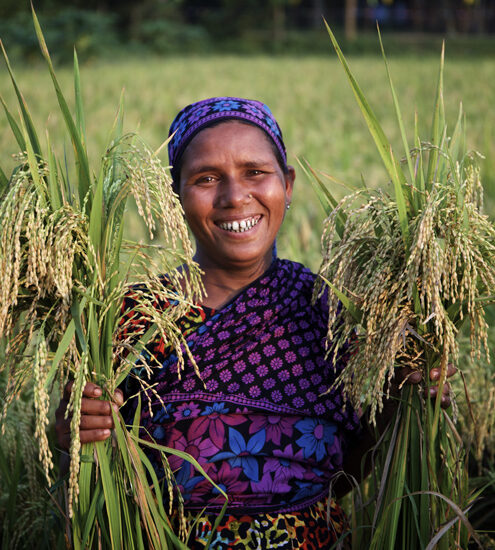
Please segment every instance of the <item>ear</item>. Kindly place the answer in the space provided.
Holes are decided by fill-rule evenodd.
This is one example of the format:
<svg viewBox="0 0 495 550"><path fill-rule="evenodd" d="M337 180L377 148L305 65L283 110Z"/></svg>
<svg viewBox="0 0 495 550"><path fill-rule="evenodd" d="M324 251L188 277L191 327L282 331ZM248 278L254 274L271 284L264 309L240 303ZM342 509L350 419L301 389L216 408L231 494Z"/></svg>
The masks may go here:
<svg viewBox="0 0 495 550"><path fill-rule="evenodd" d="M296 174L295 170L293 166L288 166L288 171L284 176L285 184L285 188L287 200L288 203L290 203L292 199L292 195L294 183L295 182Z"/></svg>

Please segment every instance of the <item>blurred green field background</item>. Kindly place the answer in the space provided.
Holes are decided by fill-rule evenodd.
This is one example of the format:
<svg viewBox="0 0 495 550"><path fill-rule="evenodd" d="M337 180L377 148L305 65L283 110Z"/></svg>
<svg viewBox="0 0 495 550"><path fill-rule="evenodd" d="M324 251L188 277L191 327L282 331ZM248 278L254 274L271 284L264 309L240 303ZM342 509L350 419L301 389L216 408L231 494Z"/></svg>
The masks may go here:
<svg viewBox="0 0 495 550"><path fill-rule="evenodd" d="M337 58L329 43L328 56L223 56L219 55L158 57L148 56L121 58L117 61L102 60L84 64L82 68L87 140L94 167L106 143L122 90L125 95L125 127L128 132L138 131L151 147L156 148L166 139L169 124L178 110L188 103L213 95L230 95L261 99L270 106L283 130L290 160L298 172L293 207L287 217L278 242L279 254L304 263L315 270L319 262L319 243L323 214L309 182L297 165L297 158L306 158L314 168L327 173L351 188L360 186L362 177L369 186L388 186L387 177ZM449 57L449 41L446 42L445 97L447 119L453 128L461 100L466 114L468 147L484 153L483 180L488 196L487 211L495 213L490 197L495 197L495 88L495 57ZM418 115L420 134L424 140L428 139L440 55L439 51L418 56L391 56L390 64L409 134L413 133L415 111ZM15 74L24 93L37 127L46 127L56 148L71 154L71 143L62 143L56 138L62 122L57 111L56 100L46 67L41 63L28 66L24 63L14 63ZM382 58L375 55L355 55L348 58L353 70L396 150L402 151ZM0 118L0 146L2 167L15 166L9 156L17 151L3 114ZM0 69L0 93L13 109L15 102L5 66ZM66 95L71 96L71 69L60 67L57 72ZM137 218L127 229L129 237L146 238ZM339 197L347 190L332 182L331 189ZM167 161L165 150L161 159Z"/></svg>
<svg viewBox="0 0 495 550"><path fill-rule="evenodd" d="M86 116L86 133L91 165L96 169L109 135L122 91L125 96L125 129L130 132L137 131L153 149L158 148L166 138L169 125L178 110L190 102L216 95L233 95L261 99L270 106L283 130L290 163L296 166L297 176L293 205L287 216L278 241L279 255L300 261L315 271L320 263L320 239L324 215L310 183L297 164L297 159L307 159L314 168L330 175L343 184L330 183L331 190L338 197L366 182L369 186L389 188L387 176L341 67L328 41L328 55L176 55L161 57L145 54L138 56L121 54L115 60L103 59L85 62L81 68ZM450 49L447 39L444 89L447 121L453 129L461 101L466 115L466 139L468 148L477 150L486 157L482 162L482 177L486 194L486 212L495 219L495 55L461 56L457 43ZM441 50L412 55L399 51L396 44L389 59L407 130L411 141L417 111L421 138L428 140ZM477 458L489 474L472 485L495 484L493 461L495 454L495 420L489 411L493 393L494 369L484 360L478 360L479 369L470 369L465 336L462 342L460 363L466 375L477 428L476 434L465 428L463 435L468 445L485 441L485 455ZM47 67L41 62L13 62L14 71L38 129L46 127L52 143L59 152L71 155L71 143L61 141L62 122ZM7 481L10 488L0 500L0 519L9 513L13 525L18 510L23 510L20 525L29 525L41 548L53 548L47 533L53 528L54 516L47 506L43 479L38 475L39 494L18 483L8 471L0 481L0 491ZM403 153L383 61L378 55L349 55L350 65L397 152ZM0 164L6 172L16 165L12 155L18 152L5 116L0 109ZM16 102L5 65L0 62L0 94L16 115ZM21 427L27 433L32 431L31 413L21 408L12 413L12 434ZM35 439L25 436L23 455L16 454L30 469L36 458ZM125 227L129 239L146 239L144 229L136 214ZM67 98L71 97L72 69L62 65L56 71ZM492 351L495 344L495 313L493 307L488 318ZM484 501L486 510L495 510L495 492L493 488ZM0 447L8 457L16 447L12 441L4 438ZM478 525L491 525L483 508ZM461 422L473 413L461 410ZM462 395L460 378L456 392ZM160 156L167 163L166 150ZM480 465L474 475L482 475ZM17 508L10 504L16 498Z"/></svg>

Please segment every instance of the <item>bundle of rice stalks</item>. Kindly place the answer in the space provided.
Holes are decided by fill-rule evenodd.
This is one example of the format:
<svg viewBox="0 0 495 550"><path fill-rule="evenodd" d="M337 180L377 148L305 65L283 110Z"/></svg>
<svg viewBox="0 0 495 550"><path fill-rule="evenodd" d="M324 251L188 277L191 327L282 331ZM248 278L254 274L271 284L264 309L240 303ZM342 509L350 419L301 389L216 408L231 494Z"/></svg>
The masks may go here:
<svg viewBox="0 0 495 550"><path fill-rule="evenodd" d="M338 205L320 179L316 187L329 214L323 234L323 259L317 293L329 287L329 353L336 353L350 339L356 343L347 367L336 381L355 406L368 405L371 423L381 411L397 367L407 366L422 373L422 382L417 388L405 387L374 476L368 484L368 491L376 491L371 510L366 510L358 520L353 542L355 548L393 549L398 548L466 548L469 537L479 541L466 516L474 496L468 493L465 448L450 414L441 410L441 397L449 363L458 364L459 349L457 334L463 322L469 320L472 358L480 358L483 350L488 357L487 330L483 306L493 300L495 292L495 227L482 212L482 188L477 153L464 153L462 110L450 138L445 121L443 102L443 51L430 141L422 141L415 128L413 147L409 146L392 80L384 57L406 156L401 162L397 159L377 119L353 76L333 35L328 28L334 46L350 80L353 91L393 184L394 194L363 189L345 198ZM434 366L440 369L439 392L435 403L426 398L431 384L429 373Z"/></svg>
<svg viewBox="0 0 495 550"><path fill-rule="evenodd" d="M64 526L58 513L55 499L47 492L45 476L39 467L38 446L34 435L35 427L35 415L33 403L32 389L30 388L8 408L7 414L2 423L2 434L0 446L0 523L2 527L0 533L0 547L14 550L28 548L38 548L42 550L48 550L65 547L64 538ZM0 378L0 394L4 394L6 387L6 373L1 373ZM4 346L0 345L0 357Z"/></svg>
<svg viewBox="0 0 495 550"><path fill-rule="evenodd" d="M5 60L19 103L20 119L18 123L2 99L6 115L19 147L18 165L9 179L0 169L1 198L0 203L0 336L8 344L0 369L8 378L4 410L30 384L33 389L39 455L48 481L51 477L53 458L46 431L50 419L49 402L54 384L61 388L70 377L74 382L68 409L71 419L71 438L67 522L70 526L68 539L75 548L97 547L128 548L149 548L186 547L173 531L163 504L162 486L139 444L139 413L132 428L128 430L119 414L114 414L115 431L113 439L81 447L79 432L82 392L87 381L96 382L104 391L103 399L112 400L114 392L133 367L147 341L158 334L182 357L185 342L175 323L203 292L178 197L173 193L167 169L136 136L122 134L122 102L98 171L93 175L85 147L84 116L77 55L74 60L75 117L73 117L59 85L38 21L33 11L35 27L43 55L47 63L70 141L74 150L74 164L66 157L58 162L48 138L43 151L26 103L16 82L3 46ZM147 246L123 242L127 198L132 194L151 237L158 228L165 234L166 248L153 250L154 266ZM152 326L144 335L119 337L119 323L123 298L137 281L142 289L136 304L143 319ZM173 299L177 305L158 315L152 303L157 299ZM164 453L165 493L169 493L173 477ZM166 290L156 272L168 273L172 285Z"/></svg>

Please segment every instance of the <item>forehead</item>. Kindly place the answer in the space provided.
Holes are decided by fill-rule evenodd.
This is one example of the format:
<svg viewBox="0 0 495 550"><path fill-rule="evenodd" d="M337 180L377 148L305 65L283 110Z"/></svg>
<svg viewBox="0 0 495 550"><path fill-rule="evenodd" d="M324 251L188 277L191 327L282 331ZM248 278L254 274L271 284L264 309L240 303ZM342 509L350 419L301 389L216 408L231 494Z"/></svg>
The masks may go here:
<svg viewBox="0 0 495 550"><path fill-rule="evenodd" d="M187 164L193 163L200 158L208 157L213 159L225 157L234 155L245 160L253 160L248 157L259 157L275 159L274 144L263 130L251 124L237 121L222 121L221 123L203 129L196 135L187 146L182 157L182 168Z"/></svg>

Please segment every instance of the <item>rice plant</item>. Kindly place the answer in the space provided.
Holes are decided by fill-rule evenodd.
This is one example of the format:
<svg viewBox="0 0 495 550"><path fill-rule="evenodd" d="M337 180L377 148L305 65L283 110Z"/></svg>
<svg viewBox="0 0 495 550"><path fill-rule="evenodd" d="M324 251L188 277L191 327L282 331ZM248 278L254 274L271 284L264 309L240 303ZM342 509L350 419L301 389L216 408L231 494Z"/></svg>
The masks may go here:
<svg viewBox="0 0 495 550"><path fill-rule="evenodd" d="M53 453L47 436L52 388L63 387L69 378L74 381L68 409L71 419L70 468L66 503L67 544L75 548L187 548L172 527L163 499L172 491L173 479L166 457L169 449L161 448L166 479L159 480L144 452L139 434L139 408L133 426L126 426L121 416L115 412L113 439L81 447L79 432L82 392L87 381L95 382L104 390L102 399L113 400L115 390L129 373L147 342L158 335L182 357L187 348L176 322L203 293L199 269L192 259L193 252L177 196L173 193L168 173L155 154L134 135L124 134L122 100L99 166L94 172L88 159L79 69L76 54L74 58L75 117L71 113L56 76L35 12L33 18L41 50L47 63L66 130L66 137L73 146L73 158L67 151L63 158L56 158L48 134L44 148L18 85L2 44L4 58L18 102L19 120L1 99L7 119L18 145L17 165L9 179L0 168L0 297L0 336L6 344L0 374L7 378L2 418L8 419L8 408L23 395L33 395L35 434L39 456L47 482L53 483ZM123 241L127 199L132 195L151 237L160 229L167 245L151 251L149 246ZM122 336L119 323L123 298L140 282L136 308L151 327L146 333ZM158 315L152 303L157 299L174 299L178 305ZM163 286L158 273L167 273L171 283L168 289ZM198 463L193 464L206 476Z"/></svg>
<svg viewBox="0 0 495 550"><path fill-rule="evenodd" d="M443 411L440 406L449 363L459 364L458 330L469 319L471 355L478 362L483 352L488 357L487 333L484 306L493 301L495 292L495 226L483 212L483 194L477 153L464 151L464 118L461 110L450 135L445 119L443 99L443 50L430 139L421 140L416 125L412 144L408 142L399 105L385 56L385 64L405 153L404 159L397 158L382 128L353 75L330 29L327 29L390 178L394 192L362 189L337 202L314 170L315 186L328 213L322 238L323 256L317 293L328 287L330 353L335 353L357 333L355 351L337 381L343 392L356 406L367 404L372 424L381 411L397 367L407 366L422 373L422 383L417 387L405 387L381 449L374 452L375 473L363 486L363 499L369 504L354 514L353 547L377 549L439 549L466 548L469 540L482 543L466 517L476 495L469 492L466 463L467 452L456 426L456 404L451 413ZM433 403L426 397L432 384L429 374L434 366L440 369L438 396Z"/></svg>

